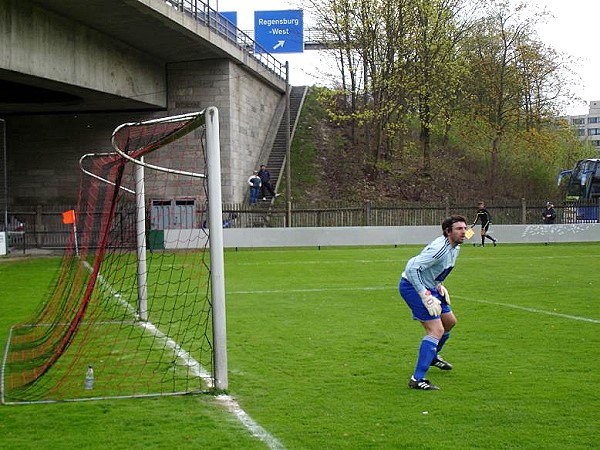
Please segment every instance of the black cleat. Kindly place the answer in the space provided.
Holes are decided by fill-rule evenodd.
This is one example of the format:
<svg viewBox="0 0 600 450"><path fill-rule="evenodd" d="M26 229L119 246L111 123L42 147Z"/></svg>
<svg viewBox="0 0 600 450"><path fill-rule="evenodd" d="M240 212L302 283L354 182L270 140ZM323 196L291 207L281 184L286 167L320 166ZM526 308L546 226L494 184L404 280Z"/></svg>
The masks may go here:
<svg viewBox="0 0 600 450"><path fill-rule="evenodd" d="M452 370L453 366L448 362L438 355L433 360L430 365L433 366L437 367L442 370Z"/></svg>
<svg viewBox="0 0 600 450"><path fill-rule="evenodd" d="M416 380L411 377L410 381L409 379L408 387L412 389L423 390L437 390L441 389L438 386L431 384L429 380L426 379Z"/></svg>

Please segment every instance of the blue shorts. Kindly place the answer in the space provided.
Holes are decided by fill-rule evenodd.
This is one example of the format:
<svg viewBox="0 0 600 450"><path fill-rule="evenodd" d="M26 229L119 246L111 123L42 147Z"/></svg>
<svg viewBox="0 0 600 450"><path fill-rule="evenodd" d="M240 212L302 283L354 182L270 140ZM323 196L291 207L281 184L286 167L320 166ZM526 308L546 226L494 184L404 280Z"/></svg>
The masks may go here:
<svg viewBox="0 0 600 450"><path fill-rule="evenodd" d="M400 294L411 310L413 314L413 319L421 321L421 322L440 318L440 316L431 316L423 303L419 294L411 284L406 279L402 277L399 284L399 290ZM438 298L441 302L442 310L442 314L447 313L452 311L450 307L443 298L438 293L434 287L433 289L429 289L434 297Z"/></svg>

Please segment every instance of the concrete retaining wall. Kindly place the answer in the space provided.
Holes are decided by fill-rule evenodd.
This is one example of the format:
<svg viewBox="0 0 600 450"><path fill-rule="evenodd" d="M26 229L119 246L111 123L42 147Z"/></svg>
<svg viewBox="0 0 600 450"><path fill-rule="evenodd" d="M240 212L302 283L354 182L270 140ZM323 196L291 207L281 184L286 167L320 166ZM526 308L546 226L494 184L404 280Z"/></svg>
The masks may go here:
<svg viewBox="0 0 600 450"><path fill-rule="evenodd" d="M229 248L307 247L332 246L361 246L426 244L441 234L441 228L436 226L404 227L346 227L324 228L283 228L223 229L224 247ZM600 241L600 223L587 224L541 225L494 225L493 235L501 243L547 243L592 242ZM204 244L203 232L196 230L165 230L165 248L178 248L177 241L183 242L188 235L194 237L193 243ZM463 245L479 244L480 240L478 232L474 237Z"/></svg>

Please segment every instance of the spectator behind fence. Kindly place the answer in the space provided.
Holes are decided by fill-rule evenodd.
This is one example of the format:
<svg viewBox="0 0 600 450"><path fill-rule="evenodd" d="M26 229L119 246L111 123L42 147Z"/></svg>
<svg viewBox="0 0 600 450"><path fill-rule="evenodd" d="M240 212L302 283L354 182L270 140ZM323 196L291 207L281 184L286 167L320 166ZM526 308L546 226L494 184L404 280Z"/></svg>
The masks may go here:
<svg viewBox="0 0 600 450"><path fill-rule="evenodd" d="M554 206L552 202L547 202L546 206L542 212L542 217L544 225L545 224L554 224L556 219L556 212L554 208Z"/></svg>

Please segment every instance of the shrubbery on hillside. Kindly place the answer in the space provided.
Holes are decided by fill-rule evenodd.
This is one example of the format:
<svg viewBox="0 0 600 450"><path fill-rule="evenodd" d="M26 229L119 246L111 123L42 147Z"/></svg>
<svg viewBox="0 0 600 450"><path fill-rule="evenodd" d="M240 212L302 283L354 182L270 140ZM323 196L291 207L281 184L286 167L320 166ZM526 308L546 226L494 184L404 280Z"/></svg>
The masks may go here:
<svg viewBox="0 0 600 450"><path fill-rule="evenodd" d="M392 152L384 162L373 163L360 138L352 140L349 125L332 122L318 92L324 88L310 88L292 144L292 189L294 202L302 203L332 201L363 201L394 202L413 201L436 202L450 199L454 202L472 202L481 198L491 201L518 201L522 198L537 199L558 198L559 194L555 180L560 169L571 168L578 159L590 156L592 151L581 144L567 126L559 120L544 127L542 131L538 130L506 132L502 142L496 172L491 180L490 168L492 132L483 124L465 118L454 123L446 141L438 133L432 137L432 149L431 167L428 173L424 172L417 128L409 126L401 151Z"/></svg>

